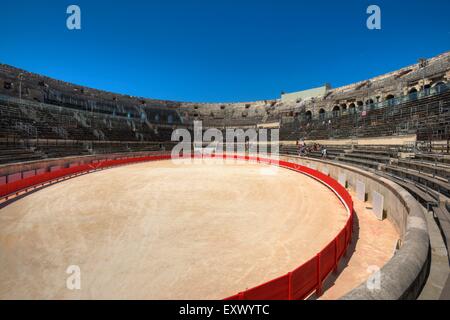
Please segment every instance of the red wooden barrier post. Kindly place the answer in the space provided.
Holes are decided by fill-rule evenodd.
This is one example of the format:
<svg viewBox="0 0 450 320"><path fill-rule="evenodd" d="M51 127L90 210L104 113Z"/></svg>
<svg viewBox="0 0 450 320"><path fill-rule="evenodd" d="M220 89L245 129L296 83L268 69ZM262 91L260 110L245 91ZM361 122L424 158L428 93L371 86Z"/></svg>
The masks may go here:
<svg viewBox="0 0 450 320"><path fill-rule="evenodd" d="M321 255L319 252L317 255L317 286L316 293L317 297L320 297L322 294L322 288L321 271L321 266L320 268L321 260Z"/></svg>

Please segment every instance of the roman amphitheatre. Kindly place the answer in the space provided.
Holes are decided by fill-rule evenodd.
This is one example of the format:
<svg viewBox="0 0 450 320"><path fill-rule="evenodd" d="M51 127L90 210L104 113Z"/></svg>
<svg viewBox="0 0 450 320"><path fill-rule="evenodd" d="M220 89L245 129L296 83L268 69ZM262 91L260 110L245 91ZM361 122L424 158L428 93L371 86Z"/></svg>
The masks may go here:
<svg viewBox="0 0 450 320"><path fill-rule="evenodd" d="M237 103L196 103L158 100L112 93L61 81L2 64L0 72L0 299L228 299L232 300L299 299L448 299L450 291L448 244L450 233L450 104L450 56L448 52L395 71L343 87L333 88L329 85L281 95L277 99ZM205 153L207 145L189 145L189 150L176 156L171 152L177 143L171 136L178 128L193 133L195 121L201 121L203 133L209 129L266 132L271 140L263 143L240 137ZM80 288L68 288L69 266L77 266L80 271Z"/></svg>

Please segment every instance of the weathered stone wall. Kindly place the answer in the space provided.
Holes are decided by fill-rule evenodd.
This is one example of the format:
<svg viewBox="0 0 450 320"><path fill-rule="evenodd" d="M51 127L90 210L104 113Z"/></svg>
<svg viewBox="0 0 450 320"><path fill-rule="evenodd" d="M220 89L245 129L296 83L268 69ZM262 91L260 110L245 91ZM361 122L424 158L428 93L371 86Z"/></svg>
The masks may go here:
<svg viewBox="0 0 450 320"><path fill-rule="evenodd" d="M282 116L294 117L296 113L311 111L313 116L317 115L322 108L326 113L335 109L341 111L347 110L353 106L357 107L366 104L367 101L382 102L389 98L407 94L413 89L420 91L425 86L432 87L440 83L448 83L450 79L450 51L427 60L427 66L423 68L416 64L374 78L338 88L325 90L319 97L304 99L297 99L285 101L281 98L252 102L226 103L202 103L167 101L129 96L94 89L80 86L53 79L8 66L0 64L0 94L18 97L19 78L22 73L22 95L25 99L43 101L45 94L49 91L70 96L75 100L82 101L100 102L118 110L127 109L133 111L133 107L170 109L177 110L180 116L187 122L197 119L211 122L216 126L223 124L229 125L225 120L235 121L236 125L258 124L278 119ZM11 83L11 88L7 88Z"/></svg>

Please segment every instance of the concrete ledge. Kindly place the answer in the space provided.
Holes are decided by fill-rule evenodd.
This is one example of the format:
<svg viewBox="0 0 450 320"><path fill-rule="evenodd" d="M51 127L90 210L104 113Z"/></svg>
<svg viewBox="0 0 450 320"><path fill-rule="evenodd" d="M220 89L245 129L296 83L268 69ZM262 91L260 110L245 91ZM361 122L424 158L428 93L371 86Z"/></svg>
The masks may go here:
<svg viewBox="0 0 450 320"><path fill-rule="evenodd" d="M57 166L66 167L72 163L86 164L96 160L101 160L118 158L123 157L136 157L150 155L155 155L165 153L162 151L143 151L139 152L118 153L104 154L93 155L77 156L72 156L60 158L55 158L41 159L33 161L23 162L16 162L16 163L0 165L0 176L3 176L16 173L30 170L41 169L47 169L52 166Z"/></svg>
<svg viewBox="0 0 450 320"><path fill-rule="evenodd" d="M417 134L411 134L409 135L400 136L384 137L380 137L349 139L317 139L311 140L307 139L304 141L308 144L313 143L318 143L322 145L333 146L343 146L358 145L377 146L381 145L384 146L388 145L395 146L400 146L406 143L413 143L417 141ZM282 144L290 145L294 145L298 142L294 140L295 141L283 141Z"/></svg>
<svg viewBox="0 0 450 320"><path fill-rule="evenodd" d="M370 195L373 190L385 196L385 210L387 219L391 221L399 233L402 241L399 249L388 263L381 268L380 273L381 282L380 289L374 289L370 290L364 282L340 299L347 300L383 300L416 299L419 295L428 277L430 265L430 242L424 210L418 202L404 189L390 180L378 176L371 172L325 160L288 156L289 160L302 164L315 163L320 171L322 167L327 167L332 177L336 179L340 174L345 174L348 179L347 183L349 188L355 189L357 180L364 182L369 196L368 201L372 201Z"/></svg>
<svg viewBox="0 0 450 320"><path fill-rule="evenodd" d="M381 280L381 288L378 290L369 290L365 282L341 298L345 300L364 299L390 300L407 299L416 299L419 295L428 277L430 262L430 251L428 231L422 208L418 205L412 204L409 215L407 219L408 224L401 248L396 253L390 261L380 270ZM408 204L411 201L407 200Z"/></svg>

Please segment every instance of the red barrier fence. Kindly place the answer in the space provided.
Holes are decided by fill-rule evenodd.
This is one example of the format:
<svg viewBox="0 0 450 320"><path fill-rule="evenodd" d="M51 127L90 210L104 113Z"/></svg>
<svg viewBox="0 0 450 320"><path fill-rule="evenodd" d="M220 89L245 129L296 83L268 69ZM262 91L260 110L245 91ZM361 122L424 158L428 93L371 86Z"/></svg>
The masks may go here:
<svg viewBox="0 0 450 320"><path fill-rule="evenodd" d="M332 178L316 170L297 164L285 161L272 160L266 158L237 156L233 155L234 159L242 159L278 165L281 167L293 170L307 175L321 182L330 188L340 199L345 206L349 214L349 217L344 227L332 241L314 257L293 271L281 277L227 298L226 300L253 300L257 299L268 300L272 299L279 300L290 300L305 299L315 291L317 295L321 295L323 282L331 272L336 271L339 261L345 253L351 241L351 237L353 229L353 219L354 215L352 198L345 188Z"/></svg>
<svg viewBox="0 0 450 320"><path fill-rule="evenodd" d="M112 159L100 161L93 161L89 164L85 164L79 165L74 163L65 168L59 168L51 167L44 169L28 170L28 171L11 174L5 177L0 177L0 181L4 180L6 183L0 185L0 199L9 197L23 192L27 192L29 189L39 187L45 184L56 182L61 179L69 178L77 175L86 173L111 167L133 163L148 161L166 160L171 158L170 155L159 155L157 156L150 156L131 158Z"/></svg>
<svg viewBox="0 0 450 320"><path fill-rule="evenodd" d="M230 155L221 155L225 158L259 162L278 166L305 174L321 182L330 188L340 199L348 211L349 217L344 228L339 233L323 250L302 265L287 274L263 284L227 298L226 300L291 300L304 299L314 292L320 295L322 290L322 284L329 274L337 269L338 264L348 247L351 240L354 213L352 198L345 188L329 176L313 169L290 162L250 156ZM87 173L111 167L141 162L172 159L170 155L147 156L131 158L124 157L93 162L80 165L76 163L71 164L66 168L52 168L31 170L17 173L4 177L0 177L0 199L5 199L23 192L27 193L31 189L36 188L48 183L52 183L81 174ZM213 154L206 157L215 157Z"/></svg>

